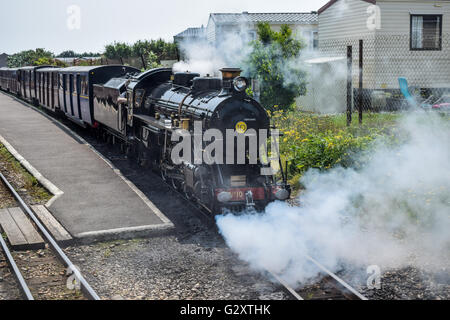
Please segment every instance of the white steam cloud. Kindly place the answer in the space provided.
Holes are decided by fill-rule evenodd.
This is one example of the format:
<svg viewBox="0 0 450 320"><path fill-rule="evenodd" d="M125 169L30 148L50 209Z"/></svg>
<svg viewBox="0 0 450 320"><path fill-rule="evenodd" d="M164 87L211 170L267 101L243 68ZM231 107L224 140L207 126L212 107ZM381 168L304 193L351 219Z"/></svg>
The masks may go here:
<svg viewBox="0 0 450 320"><path fill-rule="evenodd" d="M249 55L251 51L250 43L252 39L250 31L246 24L242 23L237 30L230 32L225 32L218 34L215 44L209 43L205 40L189 41L185 41L180 44L180 48L184 55L184 60L177 63L173 66L174 72L183 72L187 71L200 73L203 76L207 74L217 76L219 69L226 67L238 67L243 65L244 61Z"/></svg>
<svg viewBox="0 0 450 320"><path fill-rule="evenodd" d="M296 207L280 202L270 204L264 213L256 215L244 214L239 216L230 214L217 217L218 227L230 248L257 270L267 269L278 274L292 285L304 283L317 276L317 269L312 267L305 255L311 256L335 272L345 265L360 266L378 265L383 269L412 265L426 269L431 269L444 263L450 258L450 130L449 121L431 114L415 113L400 121L400 127L409 137L407 141L394 149L385 146L382 141L377 142L372 159L360 170L337 168L324 172L310 170L301 180L306 189L300 196L301 206Z"/></svg>
<svg viewBox="0 0 450 320"><path fill-rule="evenodd" d="M305 96L300 96L297 100L298 106L305 110L327 113L343 112L346 105L347 68L345 56L328 56L309 47L305 47L298 57L284 60L280 64L280 70L286 87L301 82L307 82L307 92ZM214 44L203 40L187 40L179 44L184 59L173 66L173 72L196 72L203 75L219 76L219 70L224 67L241 67L246 75L252 68L246 64L253 49L251 43L256 35L255 27L244 21L234 30L226 30L216 35L216 40ZM313 42L308 37L308 33L301 30L294 30L293 36L306 44ZM299 77L295 71L305 71L306 77ZM322 92L327 92L326 96Z"/></svg>

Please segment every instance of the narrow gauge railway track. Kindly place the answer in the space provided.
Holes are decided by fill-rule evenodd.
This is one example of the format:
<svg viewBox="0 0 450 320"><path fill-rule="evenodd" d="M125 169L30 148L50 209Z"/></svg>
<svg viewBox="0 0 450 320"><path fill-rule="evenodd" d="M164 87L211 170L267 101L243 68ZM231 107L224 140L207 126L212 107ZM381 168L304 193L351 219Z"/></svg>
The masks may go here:
<svg viewBox="0 0 450 320"><path fill-rule="evenodd" d="M33 222L45 239L46 243L51 247L56 256L66 268L67 270L71 270L74 274L75 278L80 284L81 290L87 299L94 300L100 300L100 298L82 275L57 243L53 237L42 224L28 205L16 191L3 174L0 171L0 177L4 184L9 190L24 211ZM21 291L27 300L34 300L33 296L7 244L4 240L2 236L0 236L0 240L1 248L10 267L13 274L18 282Z"/></svg>
<svg viewBox="0 0 450 320"><path fill-rule="evenodd" d="M276 281L280 283L286 293L290 296L292 300L368 300L368 299L342 279L322 265L310 256L305 256L305 258L318 268L326 276L319 281L316 287L313 291L309 290L297 290L293 288L273 272L267 271Z"/></svg>

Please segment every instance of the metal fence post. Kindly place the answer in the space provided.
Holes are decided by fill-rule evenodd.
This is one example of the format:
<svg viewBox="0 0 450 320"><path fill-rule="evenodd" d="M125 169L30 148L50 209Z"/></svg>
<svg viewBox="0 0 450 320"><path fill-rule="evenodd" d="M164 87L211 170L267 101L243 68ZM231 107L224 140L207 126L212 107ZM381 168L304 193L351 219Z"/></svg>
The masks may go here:
<svg viewBox="0 0 450 320"><path fill-rule="evenodd" d="M358 100L359 121L360 126L362 124L363 116L363 40L359 40L359 90L358 95L359 93Z"/></svg>
<svg viewBox="0 0 450 320"><path fill-rule="evenodd" d="M352 90L353 90L352 85L352 46L348 46L347 49L347 126L351 126L350 125L352 121L352 95L353 97Z"/></svg>

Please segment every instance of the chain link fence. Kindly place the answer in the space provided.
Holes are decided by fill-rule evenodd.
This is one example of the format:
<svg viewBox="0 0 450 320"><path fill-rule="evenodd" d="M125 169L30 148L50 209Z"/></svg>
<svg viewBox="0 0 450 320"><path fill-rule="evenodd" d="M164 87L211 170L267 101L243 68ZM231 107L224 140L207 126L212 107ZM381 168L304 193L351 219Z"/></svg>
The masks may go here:
<svg viewBox="0 0 450 320"><path fill-rule="evenodd" d="M360 106L364 112L370 111L375 112L404 110L411 106L399 84L399 78L405 79L413 100L418 105L424 107L432 105L444 96L450 95L450 33L444 33L441 38L424 39L424 43L430 43L434 45L435 49L414 49L409 35L400 35L378 34L359 38L319 41L319 53L310 59L305 59L305 64L308 74L308 90L307 95L297 98L297 104L302 110L327 113L345 112L348 108L348 101L350 101L352 110L358 110ZM352 90L347 89L350 80ZM348 55L348 47L351 47L351 54Z"/></svg>

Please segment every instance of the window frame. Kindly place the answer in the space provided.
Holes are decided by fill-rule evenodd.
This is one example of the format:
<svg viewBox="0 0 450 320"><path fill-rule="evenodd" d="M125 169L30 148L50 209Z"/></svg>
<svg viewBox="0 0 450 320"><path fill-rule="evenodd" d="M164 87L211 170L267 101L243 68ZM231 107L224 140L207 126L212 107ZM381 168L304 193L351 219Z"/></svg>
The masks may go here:
<svg viewBox="0 0 450 320"><path fill-rule="evenodd" d="M443 23L443 14L410 14L410 51L442 51L442 31ZM428 17L433 16L440 17L439 26L439 46L435 48L413 48L413 17Z"/></svg>

